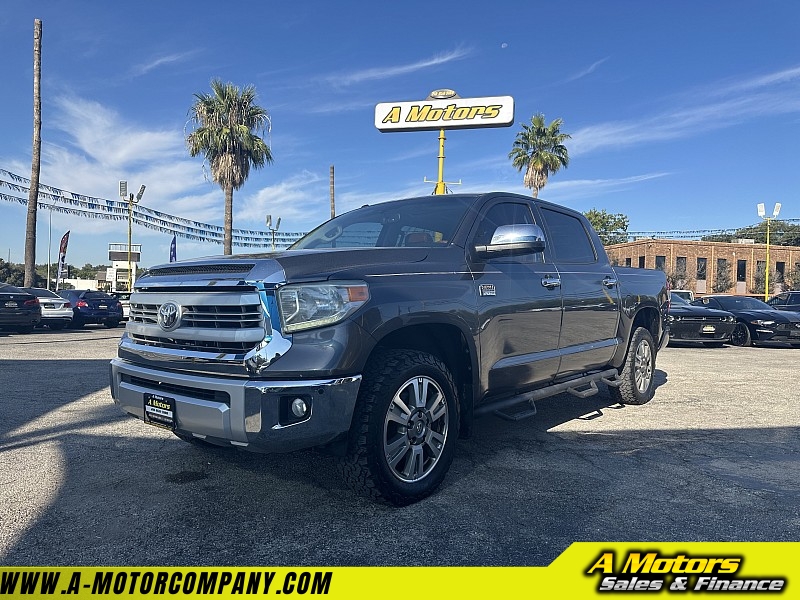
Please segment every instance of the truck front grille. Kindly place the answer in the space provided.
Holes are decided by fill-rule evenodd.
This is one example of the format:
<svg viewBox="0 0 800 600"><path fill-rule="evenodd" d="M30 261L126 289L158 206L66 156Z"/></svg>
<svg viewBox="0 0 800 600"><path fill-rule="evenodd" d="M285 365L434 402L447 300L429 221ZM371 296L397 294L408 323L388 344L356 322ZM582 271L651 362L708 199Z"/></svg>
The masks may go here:
<svg viewBox="0 0 800 600"><path fill-rule="evenodd" d="M210 286L202 287L198 285L183 289L179 288L167 289L152 288L135 291L131 296L129 320L126 330L128 337L135 346L129 350L136 353L136 346L141 347L143 355L148 349L159 348L173 352L207 353L210 360L219 359L223 355L243 355L262 343L272 330L269 317L260 292L251 286L231 286L221 289ZM181 317L178 326L172 329L162 327L159 323L159 308L168 301L180 306Z"/></svg>
<svg viewBox="0 0 800 600"><path fill-rule="evenodd" d="M207 340L178 339L156 336L146 336L133 333L128 335L135 343L147 346L181 350L187 350L203 352L210 352L216 354L241 354L245 353L255 345L250 342L239 342Z"/></svg>
<svg viewBox="0 0 800 600"><path fill-rule="evenodd" d="M190 327L224 329L244 329L262 326L263 318L263 312L259 304L242 305L182 305L183 313L180 327ZM140 303L130 303L130 321L142 323L157 324L160 304Z"/></svg>

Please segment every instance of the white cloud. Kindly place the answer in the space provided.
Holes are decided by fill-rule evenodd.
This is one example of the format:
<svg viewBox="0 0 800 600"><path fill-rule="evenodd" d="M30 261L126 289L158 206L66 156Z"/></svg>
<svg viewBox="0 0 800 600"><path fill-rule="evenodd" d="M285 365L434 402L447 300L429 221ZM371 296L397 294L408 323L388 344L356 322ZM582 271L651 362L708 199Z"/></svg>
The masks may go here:
<svg viewBox="0 0 800 600"><path fill-rule="evenodd" d="M736 82L725 82L689 93L682 94L681 104L657 114L625 121L613 121L585 127L573 132L569 147L571 157L603 149L628 147L640 144L693 137L703 132L730 127L749 120L783 114L800 112L800 67L796 67Z"/></svg>
<svg viewBox="0 0 800 600"><path fill-rule="evenodd" d="M370 81L387 79L401 75L406 75L465 58L471 54L471 49L460 47L453 50L435 55L409 64L379 67L344 73L335 74L326 78L329 83L344 86Z"/></svg>
<svg viewBox="0 0 800 600"><path fill-rule="evenodd" d="M162 66L182 62L198 53L195 51L188 51L190 52L177 53L153 58L149 62L136 65L131 69L131 75L135 77L143 75L153 70Z"/></svg>
<svg viewBox="0 0 800 600"><path fill-rule="evenodd" d="M570 76L560 83L566 83L574 81L584 77L590 74L595 71L598 67L607 61L611 57L606 57L593 63L588 67Z"/></svg>

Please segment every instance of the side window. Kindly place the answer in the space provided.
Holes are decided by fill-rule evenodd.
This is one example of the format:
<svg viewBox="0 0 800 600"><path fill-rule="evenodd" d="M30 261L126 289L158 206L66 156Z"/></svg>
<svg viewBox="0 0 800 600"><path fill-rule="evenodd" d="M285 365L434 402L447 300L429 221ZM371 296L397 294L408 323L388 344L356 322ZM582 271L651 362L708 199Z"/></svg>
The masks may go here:
<svg viewBox="0 0 800 600"><path fill-rule="evenodd" d="M572 263L594 263L597 259L592 242L580 219L568 214L553 210L546 207L541 207L541 213L549 231L548 244L553 250L557 260Z"/></svg>
<svg viewBox="0 0 800 600"><path fill-rule="evenodd" d="M529 207L526 204L505 202L493 205L481 220L473 242L476 245L488 245L491 241L493 235L498 226L505 225L534 224L533 216Z"/></svg>

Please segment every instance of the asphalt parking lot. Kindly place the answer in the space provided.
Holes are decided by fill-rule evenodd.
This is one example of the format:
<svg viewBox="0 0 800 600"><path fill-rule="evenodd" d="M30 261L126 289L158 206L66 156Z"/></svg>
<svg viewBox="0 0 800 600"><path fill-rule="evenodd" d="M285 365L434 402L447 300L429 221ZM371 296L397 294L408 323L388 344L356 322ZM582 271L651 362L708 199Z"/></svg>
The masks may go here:
<svg viewBox="0 0 800 600"><path fill-rule="evenodd" d="M113 405L108 388L108 365L123 329L90 328L23 335L0 333L0 565L547 565L573 541L790 541L800 540L800 412L797 374L800 370L800 350L787 347L668 347L658 355L656 399L642 408L613 405L606 390L588 400L562 395L538 403L538 416L514 423L487 416L478 422L473 438L460 441L454 465L438 494L402 510L376 504L353 494L338 477L334 458L313 452L266 456L228 450L204 450L124 415Z"/></svg>

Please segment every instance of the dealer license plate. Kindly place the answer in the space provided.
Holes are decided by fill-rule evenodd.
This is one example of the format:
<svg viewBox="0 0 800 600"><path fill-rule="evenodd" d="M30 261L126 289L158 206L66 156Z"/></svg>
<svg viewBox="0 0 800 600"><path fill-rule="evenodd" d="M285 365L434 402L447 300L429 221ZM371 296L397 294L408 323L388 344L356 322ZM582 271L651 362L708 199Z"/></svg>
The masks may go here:
<svg viewBox="0 0 800 600"><path fill-rule="evenodd" d="M715 331L715 326L713 325L704 325L702 329L703 334L704 333L714 333Z"/></svg>
<svg viewBox="0 0 800 600"><path fill-rule="evenodd" d="M176 429L176 403L174 398L166 397L161 395L149 393L144 393L144 422L155 426L172 430Z"/></svg>
<svg viewBox="0 0 800 600"><path fill-rule="evenodd" d="M99 304L98 307L98 309L107 309L107 305L105 304Z"/></svg>

